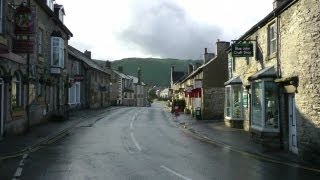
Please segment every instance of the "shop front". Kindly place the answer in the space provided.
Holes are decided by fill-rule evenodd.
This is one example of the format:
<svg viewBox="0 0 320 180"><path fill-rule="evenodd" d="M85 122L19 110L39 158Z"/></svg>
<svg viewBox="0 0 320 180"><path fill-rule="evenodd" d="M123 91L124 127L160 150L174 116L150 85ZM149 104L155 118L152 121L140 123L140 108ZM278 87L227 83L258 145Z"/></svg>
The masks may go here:
<svg viewBox="0 0 320 180"><path fill-rule="evenodd" d="M252 134L252 137L263 145L263 147L275 149L280 148L280 139L279 104L279 87L274 81L276 77L276 73L274 67L265 68L249 78L251 85L251 119L250 130Z"/></svg>

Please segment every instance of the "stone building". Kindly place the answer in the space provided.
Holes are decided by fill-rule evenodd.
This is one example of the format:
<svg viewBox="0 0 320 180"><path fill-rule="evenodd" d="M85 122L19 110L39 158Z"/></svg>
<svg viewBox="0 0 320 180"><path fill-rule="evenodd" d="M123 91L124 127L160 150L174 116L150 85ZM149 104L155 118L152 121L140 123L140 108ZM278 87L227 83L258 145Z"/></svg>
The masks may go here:
<svg viewBox="0 0 320 180"><path fill-rule="evenodd" d="M317 69L320 61L319 57L320 27L320 4L318 0L278 0L274 2L274 10L239 38L233 45L245 47L243 44L253 44L253 57L239 57L239 51L231 55L234 51L230 48L229 63L229 72L230 78L226 85L226 96L225 119L227 124L243 124L244 129L250 131L255 141L261 144L263 148L270 149L280 148L291 152L306 160L310 160L319 163L320 161L320 125L319 112L320 97L319 93L320 81L320 73ZM236 123L232 123L232 121L241 121Z"/></svg>
<svg viewBox="0 0 320 180"><path fill-rule="evenodd" d="M141 107L142 107L146 106L147 100L147 93L146 84L139 79L142 77L138 78L140 77L129 76L132 80L133 84L134 96L134 106Z"/></svg>
<svg viewBox="0 0 320 180"><path fill-rule="evenodd" d="M93 60L101 66L104 70L105 71L110 74L110 89L109 87L110 93L110 105L115 106L117 105L117 101L119 96L119 86L118 79L121 77L115 71L111 69L111 62L107 60L108 61L100 60Z"/></svg>
<svg viewBox="0 0 320 180"><path fill-rule="evenodd" d="M129 76L123 73L123 68L124 67L120 66L118 67L118 71L116 70L112 70L117 74L118 80L119 81L117 81L119 89L118 90L118 96L117 105L132 106L136 105L135 104L134 97L134 88L133 79Z"/></svg>
<svg viewBox="0 0 320 180"><path fill-rule="evenodd" d="M10 4L6 1L0 1L0 8L2 9L0 25L0 139L6 133L19 133L23 131L27 128L27 111L26 113L27 101L26 97L27 95L27 84L26 80L27 68L27 60L26 55L15 52L13 48L13 43L15 38L13 21L16 6L10 2Z"/></svg>
<svg viewBox="0 0 320 180"><path fill-rule="evenodd" d="M224 83L227 79L227 55L226 50L231 43L217 40L216 45L216 53L208 53L206 48L204 55L204 64L199 67L189 74L185 79L180 82L184 90L184 94L186 101L186 105L187 111L191 111L191 113L194 113L196 109L200 109L201 113L202 119L218 119L223 117L224 109L221 105L224 101Z"/></svg>
<svg viewBox="0 0 320 180"><path fill-rule="evenodd" d="M78 105L83 108L99 108L106 107L110 106L110 73L106 71L94 61L91 58L91 51L86 51L83 53L71 46L69 46L69 57L70 61L69 66L71 70L69 76L69 107L71 108ZM81 81L77 80L81 76ZM72 69L77 72L72 72ZM80 67L78 69L78 62Z"/></svg>
<svg viewBox="0 0 320 180"><path fill-rule="evenodd" d="M0 82L1 108L1 134L5 132L10 133L20 133L31 126L42 122L55 115L63 116L66 109L65 107L66 97L65 99L66 90L64 84L67 74L64 66L66 59L66 49L69 38L73 36L70 31L63 23L64 10L62 5L58 5L54 6L53 1L31 0L24 3L20 0L12 1L1 1L1 38L0 37L1 51L0 58L4 58L0 63L0 72L2 76ZM14 21L14 17L30 17L28 24L22 24L17 22L28 22L23 20L19 21Z"/></svg>

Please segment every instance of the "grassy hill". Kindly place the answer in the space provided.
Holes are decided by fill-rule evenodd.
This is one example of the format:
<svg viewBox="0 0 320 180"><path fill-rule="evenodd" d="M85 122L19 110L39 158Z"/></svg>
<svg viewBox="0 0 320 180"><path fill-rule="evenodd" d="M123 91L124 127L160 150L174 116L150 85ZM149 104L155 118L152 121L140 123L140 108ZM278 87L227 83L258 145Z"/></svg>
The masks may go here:
<svg viewBox="0 0 320 180"><path fill-rule="evenodd" d="M201 62L198 60L189 60L169 59L147 58L128 58L120 60L114 61L111 62L111 66L112 68L117 70L119 65L123 67L123 73L128 74L133 76L137 76L137 71L138 67L140 67L142 71L142 81L146 83L148 85L155 85L164 87L169 86L170 80L171 65L172 66L174 66L175 70L178 71L187 71L188 64L193 64L197 62Z"/></svg>

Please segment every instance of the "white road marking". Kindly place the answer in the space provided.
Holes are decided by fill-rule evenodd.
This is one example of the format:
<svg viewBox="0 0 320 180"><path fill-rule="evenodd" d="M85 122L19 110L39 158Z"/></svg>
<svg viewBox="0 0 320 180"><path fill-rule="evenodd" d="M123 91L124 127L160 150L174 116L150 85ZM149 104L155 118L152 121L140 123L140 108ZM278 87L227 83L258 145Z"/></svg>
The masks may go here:
<svg viewBox="0 0 320 180"><path fill-rule="evenodd" d="M19 164L20 167L24 166L24 161L22 159Z"/></svg>
<svg viewBox="0 0 320 180"><path fill-rule="evenodd" d="M193 180L182 175L177 172L174 171L170 169L165 166L161 165L163 166L160 166L160 167L173 174L185 180Z"/></svg>
<svg viewBox="0 0 320 180"><path fill-rule="evenodd" d="M14 177L20 177L23 169L20 167L18 167L14 175Z"/></svg>
<svg viewBox="0 0 320 180"><path fill-rule="evenodd" d="M24 154L20 162L18 167L15 172L14 177L11 179L14 180L20 179L19 178L21 175L23 170L24 162L28 156L28 154Z"/></svg>
<svg viewBox="0 0 320 180"><path fill-rule="evenodd" d="M23 159L26 159L28 156L28 154L24 154L23 157Z"/></svg>
<svg viewBox="0 0 320 180"><path fill-rule="evenodd" d="M141 148L135 138L132 132L131 131L131 136L132 140L139 151L141 151Z"/></svg>
<svg viewBox="0 0 320 180"><path fill-rule="evenodd" d="M133 129L133 121L131 121L130 125L130 129Z"/></svg>

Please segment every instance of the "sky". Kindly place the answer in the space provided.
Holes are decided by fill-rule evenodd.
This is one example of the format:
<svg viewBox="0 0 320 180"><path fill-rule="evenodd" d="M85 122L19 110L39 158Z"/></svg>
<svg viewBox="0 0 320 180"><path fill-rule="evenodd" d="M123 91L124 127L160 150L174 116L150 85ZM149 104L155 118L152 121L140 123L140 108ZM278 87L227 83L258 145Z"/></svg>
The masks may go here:
<svg viewBox="0 0 320 180"><path fill-rule="evenodd" d="M69 42L70 45L82 51L88 50L92 52L92 58L103 60L118 60L123 58L134 57L177 58L182 59L202 59L205 47L210 52L214 52L215 44L218 38L221 41L230 41L238 38L269 13L272 11L272 4L273 0L92 0L88 1L70 0L56 0L56 3L64 5L66 15L64 21L65 25L70 29L73 35Z"/></svg>

